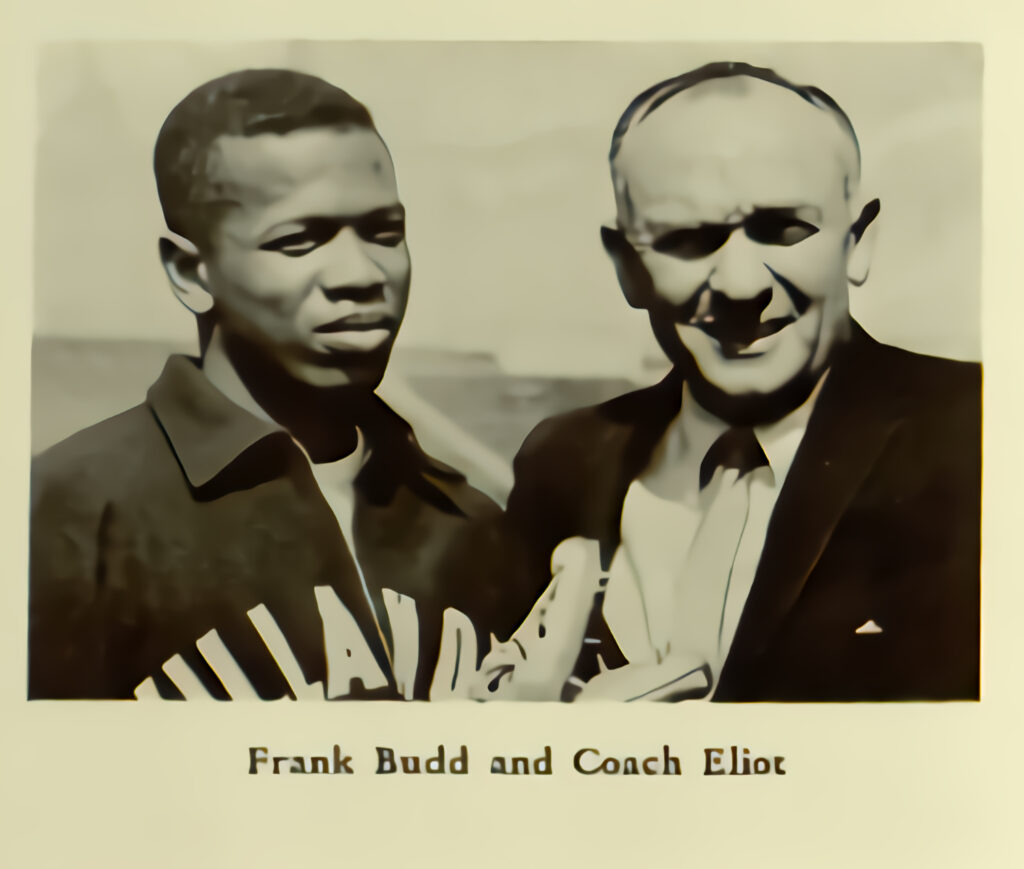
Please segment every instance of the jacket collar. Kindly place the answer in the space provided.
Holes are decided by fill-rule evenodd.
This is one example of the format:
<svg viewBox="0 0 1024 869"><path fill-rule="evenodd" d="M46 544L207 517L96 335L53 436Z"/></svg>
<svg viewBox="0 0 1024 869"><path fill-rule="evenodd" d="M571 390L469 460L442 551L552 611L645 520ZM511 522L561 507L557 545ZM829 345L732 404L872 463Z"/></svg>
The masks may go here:
<svg viewBox="0 0 1024 869"><path fill-rule="evenodd" d="M147 392L147 401L162 428L190 484L196 489L207 485L236 463L250 449L263 442L277 440L286 448L298 449L285 429L275 422L259 418L236 404L212 384L203 373L196 358L175 354L169 358L161 375ZM360 424L367 437L371 454L356 483L370 495L388 498L398 482L409 482L425 474L447 480L462 480L462 475L425 454L419 446L409 424L377 397L366 420Z"/></svg>
<svg viewBox="0 0 1024 869"><path fill-rule="evenodd" d="M235 404L211 383L202 372L197 359L175 354L169 358L160 377L148 390L147 400L164 431L190 484L196 489L210 482L251 447L273 435L288 435L281 427L272 422L260 419Z"/></svg>

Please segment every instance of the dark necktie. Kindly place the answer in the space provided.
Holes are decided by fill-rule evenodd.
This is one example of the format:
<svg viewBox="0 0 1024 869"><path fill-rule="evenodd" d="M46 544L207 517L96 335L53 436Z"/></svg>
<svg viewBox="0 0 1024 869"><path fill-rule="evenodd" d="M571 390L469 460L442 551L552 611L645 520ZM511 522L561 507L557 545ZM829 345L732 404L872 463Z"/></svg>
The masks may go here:
<svg viewBox="0 0 1024 869"><path fill-rule="evenodd" d="M699 474L699 485L702 490L710 483L717 468L733 468L739 471L738 479L758 467L769 465L768 460L751 426L731 427L717 439L708 450L701 464Z"/></svg>

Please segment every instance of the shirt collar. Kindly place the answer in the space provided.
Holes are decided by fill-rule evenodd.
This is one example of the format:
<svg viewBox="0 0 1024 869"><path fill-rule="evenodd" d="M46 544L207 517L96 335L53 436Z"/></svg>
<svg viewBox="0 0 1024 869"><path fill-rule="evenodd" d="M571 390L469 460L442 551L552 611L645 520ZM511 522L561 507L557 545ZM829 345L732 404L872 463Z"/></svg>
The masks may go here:
<svg viewBox="0 0 1024 869"><path fill-rule="evenodd" d="M808 423L824 383L828 378L827 370L820 379L805 402L781 419L769 424L754 427L754 432L768 460L777 485L781 485L788 473L807 428Z"/></svg>
<svg viewBox="0 0 1024 869"><path fill-rule="evenodd" d="M729 424L710 413L694 400L688 385L684 381L680 410L665 432L643 476L648 477L671 473L671 469L681 470L686 478L697 479L701 462L714 442L729 428ZM781 419L769 424L754 426L754 433L768 460L775 486L781 486L790 468L827 375L827 371L819 380L811 394L805 402Z"/></svg>

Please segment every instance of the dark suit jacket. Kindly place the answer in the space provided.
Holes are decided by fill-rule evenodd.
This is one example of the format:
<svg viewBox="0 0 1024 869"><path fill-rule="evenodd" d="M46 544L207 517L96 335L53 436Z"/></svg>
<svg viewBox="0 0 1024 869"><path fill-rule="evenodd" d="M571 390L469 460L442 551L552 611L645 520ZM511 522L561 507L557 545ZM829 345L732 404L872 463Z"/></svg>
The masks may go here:
<svg viewBox="0 0 1024 869"><path fill-rule="evenodd" d="M312 588L330 585L349 609L385 673L392 672L350 552L300 450L283 430L238 408L210 384L189 358L172 356L145 403L78 433L47 451L33 463L30 565L29 690L30 698L129 698L143 679L152 676L163 697L181 696L160 668L171 655L180 653L210 693L221 698L227 693L194 645L196 640L215 628L261 697L269 700L290 694L285 678L245 615L262 602L280 626L308 682L326 679L323 631ZM371 453L355 482L354 536L373 606L383 615L382 587L414 597L420 617L420 661L414 693L427 696L439 645L442 608L451 605L475 616L475 576L448 560L446 554L471 520L498 514L498 508L456 472L423 454L408 425L380 400L362 425ZM395 697L394 684L376 695ZM385 617L383 642L391 643Z"/></svg>
<svg viewBox="0 0 1024 869"><path fill-rule="evenodd" d="M773 513L759 566L713 699L720 701L774 701L976 699L979 692L980 436L980 366L919 355L877 343L853 323L853 338L836 357ZM575 534L600 540L605 570L619 542L621 509L628 486L646 465L656 444L680 408L682 377L675 372L655 386L542 422L526 440L515 462L516 482L506 510L506 545L525 554L514 581L525 607L548 582L550 553L560 541ZM590 631L601 644L587 644L576 673L585 677L596 671L586 652L600 649L606 662L624 662L602 620L595 618ZM883 631L857 635L855 629L872 619Z"/></svg>

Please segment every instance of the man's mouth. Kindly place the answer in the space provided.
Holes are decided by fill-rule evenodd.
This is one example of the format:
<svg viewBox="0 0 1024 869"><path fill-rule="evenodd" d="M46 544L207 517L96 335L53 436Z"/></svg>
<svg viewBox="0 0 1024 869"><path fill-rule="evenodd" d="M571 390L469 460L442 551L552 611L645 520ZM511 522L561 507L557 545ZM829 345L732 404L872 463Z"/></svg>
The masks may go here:
<svg viewBox="0 0 1024 869"><path fill-rule="evenodd" d="M731 320L724 318L694 318L685 324L698 328L717 342L726 358L736 358L743 355L746 350L756 342L779 332L795 321L793 316L785 316L754 323Z"/></svg>
<svg viewBox="0 0 1024 869"><path fill-rule="evenodd" d="M322 348L330 352L346 353L351 352L369 352L377 349L387 342L397 330L398 322L396 318L378 313L356 313L338 319L314 328L313 332Z"/></svg>
<svg viewBox="0 0 1024 869"><path fill-rule="evenodd" d="M757 357L761 352L752 345L781 331L797 319L791 314L761 320L772 299L772 291L770 287L750 298L736 299L706 286L688 300L674 308L674 319L678 327L693 327L701 330L718 344L725 358Z"/></svg>
<svg viewBox="0 0 1024 869"><path fill-rule="evenodd" d="M318 334L331 334L339 332L358 331L369 331L379 329L386 329L390 331L395 331L397 327L397 321L394 317L377 313L357 313L343 317L322 325L315 327L313 331Z"/></svg>

